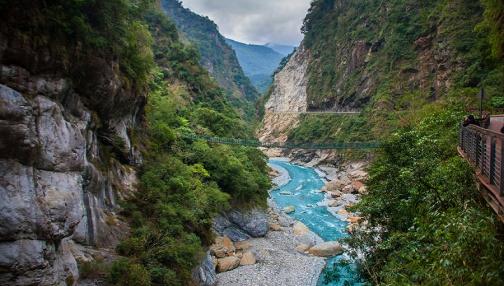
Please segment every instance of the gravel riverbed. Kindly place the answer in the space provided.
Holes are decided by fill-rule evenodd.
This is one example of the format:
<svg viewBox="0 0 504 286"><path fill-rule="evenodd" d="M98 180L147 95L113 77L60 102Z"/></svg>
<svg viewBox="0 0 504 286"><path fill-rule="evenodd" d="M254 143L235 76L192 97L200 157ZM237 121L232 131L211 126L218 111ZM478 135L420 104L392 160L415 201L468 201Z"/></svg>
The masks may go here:
<svg viewBox="0 0 504 286"><path fill-rule="evenodd" d="M297 252L295 248L299 243L293 233L292 227L283 227L281 231L270 231L264 238L260 238L249 240L252 245L252 251L256 253L257 259L257 263L253 265L240 267L228 272L220 273L217 275L218 285L235 286L314 286L316 285L321 272L325 265L325 261L323 258L311 256Z"/></svg>

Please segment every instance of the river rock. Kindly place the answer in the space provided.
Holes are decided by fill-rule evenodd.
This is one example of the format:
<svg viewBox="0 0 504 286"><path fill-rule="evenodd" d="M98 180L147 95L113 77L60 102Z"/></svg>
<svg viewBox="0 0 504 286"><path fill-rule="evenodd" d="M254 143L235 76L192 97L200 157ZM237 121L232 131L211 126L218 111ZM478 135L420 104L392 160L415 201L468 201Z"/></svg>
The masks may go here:
<svg viewBox="0 0 504 286"><path fill-rule="evenodd" d="M251 209L253 210L243 211L234 210L229 212L227 216L229 220L243 230L248 234L253 237L261 237L265 236L269 229L269 225L266 213L262 210L256 209Z"/></svg>
<svg viewBox="0 0 504 286"><path fill-rule="evenodd" d="M331 181L327 183L326 182L325 189L329 192L338 191L342 190L345 185L346 185L345 182L344 182L340 180L333 180L335 181Z"/></svg>
<svg viewBox="0 0 504 286"><path fill-rule="evenodd" d="M352 185L350 184L351 185L347 185L341 190L343 194L349 194L353 192L354 190Z"/></svg>
<svg viewBox="0 0 504 286"><path fill-rule="evenodd" d="M193 275L193 280L200 286L215 286L217 283L217 279L216 275L215 266L212 257L208 251L204 259L199 267L194 270Z"/></svg>
<svg viewBox="0 0 504 286"><path fill-rule="evenodd" d="M222 258L233 254L235 250L235 248L232 241L227 237L217 237L214 244L210 247L210 253L218 258Z"/></svg>
<svg viewBox="0 0 504 286"><path fill-rule="evenodd" d="M248 241L242 241L240 242L236 242L235 245L236 250L243 250L241 251L245 250L250 249L252 246L250 242Z"/></svg>
<svg viewBox="0 0 504 286"><path fill-rule="evenodd" d="M283 227L288 227L293 225L294 224L294 220L293 219L289 217L284 215L280 215L278 218L278 220L279 224Z"/></svg>
<svg viewBox="0 0 504 286"><path fill-rule="evenodd" d="M342 192L340 191L332 191L331 193L330 191L330 196L333 198L338 198L342 196Z"/></svg>
<svg viewBox="0 0 504 286"><path fill-rule="evenodd" d="M310 231L307 226L302 223L302 222L297 221L294 223L293 230L294 235L299 236L304 235L309 233Z"/></svg>
<svg viewBox="0 0 504 286"><path fill-rule="evenodd" d="M295 250L301 253L304 253L309 250L310 246L306 244L298 244L300 245L296 246Z"/></svg>
<svg viewBox="0 0 504 286"><path fill-rule="evenodd" d="M351 194L344 194L341 196L341 200L345 202L345 204L355 204L358 200L356 196L357 195Z"/></svg>
<svg viewBox="0 0 504 286"><path fill-rule="evenodd" d="M217 264L217 271L220 272L224 272L232 270L236 268L240 265L240 259L234 256L228 256L230 257L220 258L218 259Z"/></svg>
<svg viewBox="0 0 504 286"><path fill-rule="evenodd" d="M353 179L364 181L368 178L368 173L362 170L354 170L349 173L349 176Z"/></svg>
<svg viewBox="0 0 504 286"><path fill-rule="evenodd" d="M352 182L352 186L354 191L357 192L363 187L364 187L364 183L363 183L360 181L356 180Z"/></svg>
<svg viewBox="0 0 504 286"><path fill-rule="evenodd" d="M270 229L274 231L280 231L281 229L281 225L277 223L271 223L270 225Z"/></svg>
<svg viewBox="0 0 504 286"><path fill-rule="evenodd" d="M293 206L288 206L283 208L283 212L286 212L284 213L289 214L295 212L295 207Z"/></svg>
<svg viewBox="0 0 504 286"><path fill-rule="evenodd" d="M311 247L320 243L324 241L323 240L315 234L311 232L310 232L303 235L295 236L295 240L298 245L300 244L304 244L309 246Z"/></svg>
<svg viewBox="0 0 504 286"><path fill-rule="evenodd" d="M328 257L338 255L344 252L339 242L331 241L329 242L324 242L316 245L310 248L308 251L310 254L321 257Z"/></svg>
<svg viewBox="0 0 504 286"><path fill-rule="evenodd" d="M248 265L252 265L256 263L256 258L254 254L250 251L246 251L248 252L243 253L243 255L240 261L240 265L243 266Z"/></svg>

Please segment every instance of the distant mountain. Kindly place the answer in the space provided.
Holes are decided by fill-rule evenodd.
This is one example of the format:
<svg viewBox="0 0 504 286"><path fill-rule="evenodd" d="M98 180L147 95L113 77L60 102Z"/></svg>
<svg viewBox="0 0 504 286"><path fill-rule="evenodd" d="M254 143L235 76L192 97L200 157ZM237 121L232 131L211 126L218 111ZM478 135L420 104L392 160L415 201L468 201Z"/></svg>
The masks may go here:
<svg viewBox="0 0 504 286"><path fill-rule="evenodd" d="M256 88L261 92L265 92L272 83L272 75L279 65L284 56L280 53L267 46L261 45L246 44L229 39L225 40L235 51L239 62L245 73L250 79Z"/></svg>
<svg viewBox="0 0 504 286"><path fill-rule="evenodd" d="M269 43L264 46L266 46L283 55L284 56L286 56L290 54L294 51L296 47L287 45L277 44L271 43Z"/></svg>
<svg viewBox="0 0 504 286"><path fill-rule="evenodd" d="M245 75L232 48L226 43L226 39L219 33L217 25L207 17L201 16L182 6L181 2L177 0L162 0L161 4L164 11L174 22L184 38L193 43L197 48L201 56L201 65L205 67L220 85L226 90L228 98L233 105L245 111L249 115L254 113L253 107L253 103L259 96L259 94L250 81Z"/></svg>

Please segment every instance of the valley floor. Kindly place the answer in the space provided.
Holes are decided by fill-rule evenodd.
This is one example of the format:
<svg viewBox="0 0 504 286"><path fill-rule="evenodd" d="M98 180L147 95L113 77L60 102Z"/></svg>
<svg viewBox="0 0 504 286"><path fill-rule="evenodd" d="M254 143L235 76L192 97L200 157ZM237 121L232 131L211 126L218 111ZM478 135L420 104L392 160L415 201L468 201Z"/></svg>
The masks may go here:
<svg viewBox="0 0 504 286"><path fill-rule="evenodd" d="M277 221L282 228L278 231L270 231L265 237L248 240L252 246L251 250L256 253L257 263L253 265L239 267L231 271L218 274L218 285L225 286L291 286L305 286L316 285L320 274L325 265L324 259L319 257L309 256L298 252L296 248L300 243L299 236L294 235L293 225L295 221L282 214L270 200L270 221ZM323 241L312 233L310 233L311 239L318 241Z"/></svg>

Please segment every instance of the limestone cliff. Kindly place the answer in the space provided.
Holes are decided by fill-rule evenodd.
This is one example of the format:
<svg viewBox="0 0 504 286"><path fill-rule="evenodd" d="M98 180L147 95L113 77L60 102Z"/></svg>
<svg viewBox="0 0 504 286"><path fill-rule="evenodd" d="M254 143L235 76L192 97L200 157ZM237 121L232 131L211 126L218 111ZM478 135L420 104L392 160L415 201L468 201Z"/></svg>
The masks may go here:
<svg viewBox="0 0 504 286"><path fill-rule="evenodd" d="M127 226L117 214L119 198L128 196L135 191L136 175L134 168L142 159L131 140L131 132L141 121L145 96L136 92L124 82L114 62L93 57L88 60L89 68L80 67L82 80L77 81L61 72L63 68L59 58L54 57L49 51L32 49L31 43L8 33L8 29L1 29L0 44L0 285L74 285L78 278L76 259L88 259L86 249L113 248L121 237L127 234Z"/></svg>
<svg viewBox="0 0 504 286"><path fill-rule="evenodd" d="M306 91L307 85L307 77L306 72L309 60L309 52L301 45L295 53L291 57L285 66L275 76L271 93L265 105L265 113L262 126L258 133L259 139L263 142L285 142L288 137L288 132L298 124L299 120L299 115L294 112L304 112L307 108L307 95Z"/></svg>

